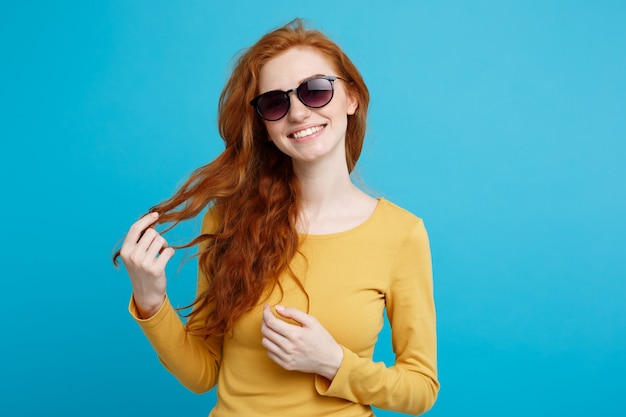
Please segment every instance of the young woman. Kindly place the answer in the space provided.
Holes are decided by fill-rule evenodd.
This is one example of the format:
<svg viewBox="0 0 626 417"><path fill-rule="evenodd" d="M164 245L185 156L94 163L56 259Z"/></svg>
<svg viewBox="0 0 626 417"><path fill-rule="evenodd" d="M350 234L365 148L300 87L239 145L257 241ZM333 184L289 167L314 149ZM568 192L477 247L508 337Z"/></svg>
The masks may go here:
<svg viewBox="0 0 626 417"><path fill-rule="evenodd" d="M349 176L360 154L365 132L369 93L357 69L339 47L320 32L305 29L299 19L268 34L241 55L219 100L219 131L227 147L213 162L196 170L176 194L131 226L119 253L132 281L133 294L129 308L152 344L164 366L193 392L204 392L217 385L217 402L210 416L373 416L370 405L417 415L430 409L437 396L435 317L430 254L427 235L421 220L390 202L370 197L354 185ZM199 273L197 295L187 321L184 325L167 298L165 268L174 251L152 226L191 218L207 208L201 235L189 245L199 243ZM385 308L391 325L395 365L390 367L371 361L374 347L383 324Z"/></svg>

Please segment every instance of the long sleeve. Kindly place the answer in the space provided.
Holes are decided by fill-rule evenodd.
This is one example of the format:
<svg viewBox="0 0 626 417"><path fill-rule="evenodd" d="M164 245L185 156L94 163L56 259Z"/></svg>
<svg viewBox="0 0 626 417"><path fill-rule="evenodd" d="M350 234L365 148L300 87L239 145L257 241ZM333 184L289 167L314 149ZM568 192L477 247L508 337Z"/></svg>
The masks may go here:
<svg viewBox="0 0 626 417"><path fill-rule="evenodd" d="M165 368L170 372L186 387L192 391L198 393L206 392L216 385L218 378L222 355L223 337L219 336L204 338L198 336L189 331L167 298L158 312L148 319L140 319L133 299L131 298L129 310L145 334ZM197 293L204 291L208 285L206 277L199 271ZM206 215L202 230L210 230L212 226L210 217ZM205 312L195 318L200 321L205 316Z"/></svg>
<svg viewBox="0 0 626 417"><path fill-rule="evenodd" d="M321 395L336 397L363 404L370 404L376 407L418 415L430 409L436 400L439 388L436 367L436 344L435 311L433 295L431 258L427 234L422 222L418 221L408 235L400 247L390 272L389 286L385 294L385 301L392 332L392 343L396 358L394 366L386 367L384 363L375 363L368 357L362 357L343 346L344 359L332 383L320 377L316 378L316 389Z"/></svg>
<svg viewBox="0 0 626 417"><path fill-rule="evenodd" d="M216 384L220 366L222 341L220 337L211 337L205 340L188 332L177 313L171 305L167 298L160 310L151 318L143 320L138 318L134 300L131 299L129 310L140 326L165 368L175 376L182 384L193 392L200 393L210 390Z"/></svg>

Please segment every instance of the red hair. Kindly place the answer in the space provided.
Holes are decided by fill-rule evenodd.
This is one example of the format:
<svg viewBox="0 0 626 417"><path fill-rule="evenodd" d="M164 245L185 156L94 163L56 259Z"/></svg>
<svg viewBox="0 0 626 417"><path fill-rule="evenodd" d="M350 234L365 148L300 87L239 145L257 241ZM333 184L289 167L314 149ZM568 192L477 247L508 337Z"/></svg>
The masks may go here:
<svg viewBox="0 0 626 417"><path fill-rule="evenodd" d="M338 72L338 76L347 80L348 92L357 99L358 108L355 114L349 116L346 134L346 158L349 171L353 170L360 155L365 133L369 93L358 70L336 43L317 30L306 29L299 18L265 35L238 58L231 75L220 96L218 122L219 132L225 143L225 150L212 162L195 170L174 196L150 209L159 213L158 223L176 223L196 216L210 204L218 219L218 228L211 235L203 234L183 247L187 247L203 242L198 253L200 270L208 280L208 290L198 294L193 304L194 308L189 315L190 321L205 309L210 308L204 324L192 331L205 335L226 333L232 330L234 322L257 304L264 289L273 285L279 285L278 278L282 272L289 271L290 262L298 250L299 236L296 227L300 190L298 181L293 172L291 160L269 140L263 123L249 103L258 93L258 78L260 70L267 61L294 46L312 47L328 58Z"/></svg>

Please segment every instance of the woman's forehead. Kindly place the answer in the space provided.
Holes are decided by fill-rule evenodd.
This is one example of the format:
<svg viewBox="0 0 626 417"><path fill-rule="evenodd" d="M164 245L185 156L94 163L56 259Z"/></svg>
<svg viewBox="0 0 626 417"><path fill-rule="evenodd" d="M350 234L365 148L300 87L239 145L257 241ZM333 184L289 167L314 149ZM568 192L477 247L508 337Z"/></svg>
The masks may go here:
<svg viewBox="0 0 626 417"><path fill-rule="evenodd" d="M259 91L282 90L287 90L295 87L305 80L317 75L334 75L336 71L328 58L317 50L311 47L295 47L287 50L269 60L261 69L259 75Z"/></svg>

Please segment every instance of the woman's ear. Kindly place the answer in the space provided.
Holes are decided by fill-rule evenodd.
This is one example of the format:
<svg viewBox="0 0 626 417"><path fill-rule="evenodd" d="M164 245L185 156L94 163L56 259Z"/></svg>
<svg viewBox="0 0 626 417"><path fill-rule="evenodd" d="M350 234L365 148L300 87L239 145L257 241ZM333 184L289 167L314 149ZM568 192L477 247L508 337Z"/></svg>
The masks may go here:
<svg viewBox="0 0 626 417"><path fill-rule="evenodd" d="M348 91L346 92L347 100L347 115L354 115L358 107L358 101L355 95Z"/></svg>

